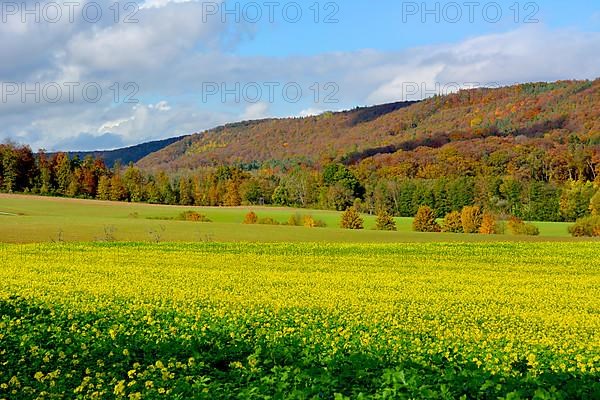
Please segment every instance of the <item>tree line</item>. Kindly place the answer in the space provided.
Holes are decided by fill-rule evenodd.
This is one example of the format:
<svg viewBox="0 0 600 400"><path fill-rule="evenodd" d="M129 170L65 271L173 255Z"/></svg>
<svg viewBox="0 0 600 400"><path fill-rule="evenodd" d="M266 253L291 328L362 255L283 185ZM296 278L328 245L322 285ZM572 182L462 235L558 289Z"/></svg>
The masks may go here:
<svg viewBox="0 0 600 400"><path fill-rule="evenodd" d="M438 219L473 204L498 215L514 216L525 220L548 221L573 221L591 214L600 200L597 153L581 152L582 146L572 145L573 152L552 158L554 149L543 151L534 147L525 152L522 148L497 149L468 164L463 153L445 149L441 157L415 157L410 160L412 171L406 165L408 158L391 163L378 164L377 160L348 165L332 161L321 166L300 164L275 167L271 164L205 167L187 173L169 174L163 172L147 173L133 164L108 166L100 159L89 156L83 159L62 153L49 155L42 151L35 153L27 146L6 143L0 145L0 190L9 193L26 193L105 200L193 206L271 205L343 210L351 206L361 212L375 214L382 209L394 216L414 217L422 206L428 206ZM447 161L445 171L441 170L441 158ZM427 168L428 174L418 173Z"/></svg>

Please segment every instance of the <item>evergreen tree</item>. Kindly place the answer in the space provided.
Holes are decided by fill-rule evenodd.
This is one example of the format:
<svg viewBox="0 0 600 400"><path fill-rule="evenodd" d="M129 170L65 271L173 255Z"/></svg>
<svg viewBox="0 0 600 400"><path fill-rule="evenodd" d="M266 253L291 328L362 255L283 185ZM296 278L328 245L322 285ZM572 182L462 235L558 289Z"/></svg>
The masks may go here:
<svg viewBox="0 0 600 400"><path fill-rule="evenodd" d="M396 223L392 216L383 208L378 211L376 219L376 229L386 231L396 231L397 229Z"/></svg>
<svg viewBox="0 0 600 400"><path fill-rule="evenodd" d="M340 227L344 229L361 230L363 229L364 222L358 211L353 207L349 207L342 215L340 225Z"/></svg>

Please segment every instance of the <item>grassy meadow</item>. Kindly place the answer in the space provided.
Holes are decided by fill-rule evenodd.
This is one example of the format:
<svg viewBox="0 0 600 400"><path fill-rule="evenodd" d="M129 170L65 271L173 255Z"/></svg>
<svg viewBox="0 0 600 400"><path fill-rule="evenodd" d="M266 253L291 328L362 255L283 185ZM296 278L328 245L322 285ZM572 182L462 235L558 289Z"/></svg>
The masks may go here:
<svg viewBox="0 0 600 400"><path fill-rule="evenodd" d="M339 229L340 213L335 211L303 210L287 208L255 207L224 208L188 207L109 202L101 201L0 194L0 242L17 243L44 242L61 240L81 242L105 240L107 228L116 241L153 241L160 235L160 241L192 242L203 241L234 242L359 242L364 243L405 242L520 241L559 241L572 240L567 231L569 223L536 223L540 230L540 236L535 238L519 237L508 235L493 236L453 234L432 234L412 232L412 218L396 218L398 232L379 232L374 230L375 216L365 215L365 231L351 231ZM283 224L295 213L308 214L327 223L327 228L310 228L289 226L243 225L244 214L252 210L262 218L270 217ZM174 220L182 211L193 210L206 215L212 223L199 223Z"/></svg>

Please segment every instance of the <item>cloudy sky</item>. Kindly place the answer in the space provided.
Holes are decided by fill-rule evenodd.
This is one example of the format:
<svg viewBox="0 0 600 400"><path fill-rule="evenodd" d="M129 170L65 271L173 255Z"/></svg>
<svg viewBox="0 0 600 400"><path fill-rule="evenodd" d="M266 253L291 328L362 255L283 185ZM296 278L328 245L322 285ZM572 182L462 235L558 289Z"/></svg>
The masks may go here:
<svg viewBox="0 0 600 400"><path fill-rule="evenodd" d="M400 100L417 99L463 87L504 85L518 82L569 79L592 79L600 77L600 4L595 0L522 2L508 1L484 2L402 2L397 0L359 1L228 1L148 0L135 3L111 0L77 1L60 0L14 2L2 0L0 8L0 138L30 144L33 149L62 150L106 149L195 132L228 122L269 117L298 116Z"/></svg>

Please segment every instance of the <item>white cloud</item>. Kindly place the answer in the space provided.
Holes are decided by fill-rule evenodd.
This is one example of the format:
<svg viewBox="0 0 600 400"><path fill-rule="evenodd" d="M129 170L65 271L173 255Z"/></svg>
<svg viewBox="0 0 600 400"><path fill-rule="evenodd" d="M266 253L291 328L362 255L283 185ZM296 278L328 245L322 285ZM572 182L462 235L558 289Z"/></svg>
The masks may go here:
<svg viewBox="0 0 600 400"><path fill-rule="evenodd" d="M315 108L310 108L299 111L301 112L297 115L300 117L303 117L316 116L321 114L325 112L326 110Z"/></svg>
<svg viewBox="0 0 600 400"><path fill-rule="evenodd" d="M123 125L129 122L133 117L130 118L122 119L112 121L108 121L106 122L96 131L99 133L108 133L113 132L117 129L118 129Z"/></svg>
<svg viewBox="0 0 600 400"><path fill-rule="evenodd" d="M150 105L149 108L153 108L159 111L169 111L171 110L171 106L169 105L167 101L161 101L153 105Z"/></svg>
<svg viewBox="0 0 600 400"><path fill-rule="evenodd" d="M261 102L251 104L247 106L244 112L241 116L241 119L246 120L255 120L264 118L268 116L269 106L267 103Z"/></svg>
<svg viewBox="0 0 600 400"><path fill-rule="evenodd" d="M93 137L104 137L105 143L119 143L112 135L116 135L126 144L195 132L242 119L256 119L280 115L317 115L327 110L425 97L444 85L454 82L463 87L472 82L507 84L529 81L595 78L600 76L600 34L568 30L553 30L537 27L471 38L458 43L417 48L395 52L369 50L289 57L277 57L237 55L228 51L231 39L238 40L246 34L247 27L198 23L201 10L196 2L177 3L170 0L139 11L140 24L59 25L55 27L18 27L1 25L0 59L12 61L0 64L0 82L100 82L105 94L101 102L92 104L79 100L74 103L22 102L16 97L0 106L0 138L9 137L50 149L70 144L68 138L80 138L81 145ZM234 84L252 82L297 82L306 94L300 103L287 103L277 91L274 103L268 102L265 93L259 103L220 103L220 96L215 96L212 102L203 103L202 89L205 82ZM135 107L112 100L111 84L121 83L121 98L125 95L122 84L135 81L140 90L135 96L142 102ZM329 82L337 83L339 104L323 103L323 86ZM314 102L311 88L317 81L321 88L320 101Z"/></svg>

